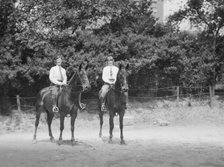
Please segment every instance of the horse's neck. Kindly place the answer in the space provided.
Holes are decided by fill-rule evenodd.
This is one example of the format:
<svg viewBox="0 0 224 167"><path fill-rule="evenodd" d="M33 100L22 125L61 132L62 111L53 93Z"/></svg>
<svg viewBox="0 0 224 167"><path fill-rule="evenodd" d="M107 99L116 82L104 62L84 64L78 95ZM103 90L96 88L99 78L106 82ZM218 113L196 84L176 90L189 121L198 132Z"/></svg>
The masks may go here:
<svg viewBox="0 0 224 167"><path fill-rule="evenodd" d="M79 98L79 95L81 91L81 82L79 82L79 77L77 73L72 79L69 84L69 88L70 88L69 92L69 96L71 100L75 100Z"/></svg>
<svg viewBox="0 0 224 167"><path fill-rule="evenodd" d="M121 91L116 90L114 89L110 89L106 97L106 101L107 105L109 105L113 106L117 104L120 104L122 100L122 96L123 96Z"/></svg>
<svg viewBox="0 0 224 167"><path fill-rule="evenodd" d="M118 82L114 85L114 90L118 91L116 92L121 92L121 87Z"/></svg>
<svg viewBox="0 0 224 167"><path fill-rule="evenodd" d="M122 92L114 87L110 87L109 92L108 90L108 94L109 94L115 97L119 96L123 93Z"/></svg>
<svg viewBox="0 0 224 167"><path fill-rule="evenodd" d="M65 104L69 106L73 104L74 104L74 101L75 103L77 99L78 101L79 96L79 92L72 89L74 89L74 88L69 86L68 87L64 87L61 92L60 95L62 99L68 103Z"/></svg>
<svg viewBox="0 0 224 167"><path fill-rule="evenodd" d="M109 89L116 89L115 84L110 84L109 87Z"/></svg>
<svg viewBox="0 0 224 167"><path fill-rule="evenodd" d="M79 77L77 73L75 74L74 75L69 82L69 87L70 87L72 91L76 91L76 90L79 85L78 86L79 82L78 84Z"/></svg>

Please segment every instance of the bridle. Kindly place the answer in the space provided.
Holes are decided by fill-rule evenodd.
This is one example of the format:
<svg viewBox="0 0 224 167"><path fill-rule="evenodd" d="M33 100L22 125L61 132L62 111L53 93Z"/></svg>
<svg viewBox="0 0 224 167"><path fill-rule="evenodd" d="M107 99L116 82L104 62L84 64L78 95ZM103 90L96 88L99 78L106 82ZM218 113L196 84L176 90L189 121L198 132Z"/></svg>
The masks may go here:
<svg viewBox="0 0 224 167"><path fill-rule="evenodd" d="M82 84L78 84L75 86L81 86L83 90L83 86L84 84L78 71L76 70L68 82L68 85L65 87L72 87L71 83L77 73L77 75L78 77L81 83Z"/></svg>
<svg viewBox="0 0 224 167"><path fill-rule="evenodd" d="M123 86L124 88L126 84L127 86L127 82L126 78L122 78L122 81L120 78L121 74L118 74L117 79L117 81L115 82L119 82L116 84L119 84L120 90L116 89L116 86L111 84L110 85L110 89L113 89L117 92L124 93L128 91L128 89L123 89Z"/></svg>

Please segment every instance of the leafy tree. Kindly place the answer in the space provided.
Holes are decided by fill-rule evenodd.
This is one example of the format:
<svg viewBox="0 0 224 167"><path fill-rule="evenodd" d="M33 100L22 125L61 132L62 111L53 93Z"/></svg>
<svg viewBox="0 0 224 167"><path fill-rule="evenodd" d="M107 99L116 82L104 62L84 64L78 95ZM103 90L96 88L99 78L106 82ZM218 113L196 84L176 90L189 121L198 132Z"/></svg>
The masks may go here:
<svg viewBox="0 0 224 167"><path fill-rule="evenodd" d="M198 56L198 63L202 66L199 66L200 72L205 74L203 75L207 77L207 84L213 85L216 83L222 64L223 66L223 61L222 55L218 50L218 46L220 46L219 39L222 35L222 31L224 24L224 2L221 0L187 0L187 4L185 9L180 10L170 17L170 22L174 23L175 22L179 22L185 19L189 19L191 23L195 26L202 27L202 31L198 38L199 43L197 44L200 46L199 50L201 51L200 54L194 56Z"/></svg>
<svg viewBox="0 0 224 167"><path fill-rule="evenodd" d="M157 24L150 9L151 1L143 0L139 1L119 0L112 1L104 0L27 0L21 0L13 7L8 19L9 26L5 29L4 38L1 38L0 46L1 62L1 83L6 84L8 88L7 93L13 96L18 93L24 96L33 96L43 87L49 85L48 72L53 63L53 58L58 55L62 55L66 61L64 65L68 72L68 76L70 77L81 61L88 58L90 64L89 75L91 82L94 83L96 79L96 75L101 73L103 67L107 56L112 55L118 63L129 63L131 72L130 79L130 88L149 88L153 85L162 86L169 80L171 84L180 84L182 81L181 77L186 64L184 60L189 58L186 55L186 48L187 42L176 34L172 36L172 28L161 24Z"/></svg>

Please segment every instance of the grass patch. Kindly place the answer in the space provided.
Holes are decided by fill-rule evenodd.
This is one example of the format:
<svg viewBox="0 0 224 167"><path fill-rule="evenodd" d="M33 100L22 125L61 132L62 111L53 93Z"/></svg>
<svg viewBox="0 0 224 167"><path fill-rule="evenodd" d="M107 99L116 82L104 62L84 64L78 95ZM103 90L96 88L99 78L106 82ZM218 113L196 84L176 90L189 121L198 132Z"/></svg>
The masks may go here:
<svg viewBox="0 0 224 167"><path fill-rule="evenodd" d="M177 106L176 100L152 100L143 102L134 100L130 100L127 111L126 110L126 115L131 115L133 118L133 124L142 124L153 125L157 122L162 120L163 121L169 122L169 124L184 124L188 125L195 124L209 124L207 123L216 124L224 124L224 105L223 100L217 99L214 102L214 106L211 108L208 100L199 101L195 100L191 100L191 105L189 105L189 101L185 99L182 99ZM0 132L5 133L19 131L21 132L32 131L34 130L35 118L35 112L24 112L26 111L18 112L17 110L13 110L10 116L6 116L0 115ZM76 123L76 127L80 128L85 127L94 127L98 128L99 122L97 112L97 103L91 102L87 102L87 110L79 113L77 119ZM43 130L47 130L46 113L42 113L38 127ZM52 125L57 129L59 129L59 119L54 119ZM66 127L70 127L70 121L65 121ZM104 121L108 122L107 120Z"/></svg>

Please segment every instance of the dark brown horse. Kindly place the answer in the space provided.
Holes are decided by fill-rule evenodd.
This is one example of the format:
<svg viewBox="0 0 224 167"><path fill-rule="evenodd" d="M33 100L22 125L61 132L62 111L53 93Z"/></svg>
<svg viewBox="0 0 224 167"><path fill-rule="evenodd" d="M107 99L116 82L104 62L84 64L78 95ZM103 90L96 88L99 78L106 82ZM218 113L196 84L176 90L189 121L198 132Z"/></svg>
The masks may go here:
<svg viewBox="0 0 224 167"><path fill-rule="evenodd" d="M74 73L67 86L63 87L59 95L58 100L58 104L60 116L60 129L59 144L63 143L62 142L62 134L64 127L64 119L66 115L70 114L71 118L71 140L73 145L74 143L74 126L77 115L77 112L80 107L80 97L82 92L87 90L90 89L90 84L87 75L86 71L87 70L82 67L83 64L81 64L78 70ZM36 109L36 113L35 130L33 138L34 142L36 142L37 127L38 127L40 116L42 111L45 111L47 114L48 132L49 131L50 140L53 141L54 139L51 129L51 125L54 114L52 110L52 97L50 89L50 87L49 87L42 89L39 93L37 97Z"/></svg>
<svg viewBox="0 0 224 167"><path fill-rule="evenodd" d="M127 93L128 89L127 74L127 70L125 70L129 67L127 65L126 68L124 66L120 65L119 71L117 76L117 80L115 85L110 85L110 89L107 94L105 98L105 103L106 107L109 112L109 122L110 126L109 135L110 133L109 139L109 143L113 142L112 141L113 136L114 120L114 116L118 114L119 115L120 131L120 137L121 141L120 142L121 144L125 144L123 133L123 118L125 113L126 105L126 98L125 93ZM101 104L100 99L98 103L100 122L100 126L99 137L102 137L102 133L103 117L104 111L101 111Z"/></svg>

